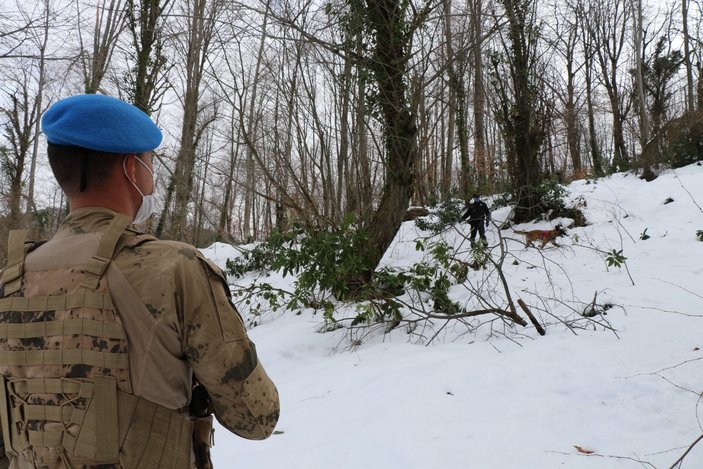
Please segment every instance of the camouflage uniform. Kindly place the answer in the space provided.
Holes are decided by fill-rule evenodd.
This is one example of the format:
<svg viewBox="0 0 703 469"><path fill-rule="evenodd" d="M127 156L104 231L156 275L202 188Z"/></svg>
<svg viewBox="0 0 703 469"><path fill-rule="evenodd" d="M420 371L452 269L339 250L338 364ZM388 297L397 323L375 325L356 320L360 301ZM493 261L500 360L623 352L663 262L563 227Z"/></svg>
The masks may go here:
<svg viewBox="0 0 703 469"><path fill-rule="evenodd" d="M259 362L254 344L249 340L243 322L230 301L227 285L221 270L189 244L159 240L128 227L119 232L115 258L100 269L92 294L85 294L85 279L92 259L100 258L100 244L116 214L104 208L86 208L74 210L52 240L35 248L26 256L16 292L7 293L7 284L0 284L0 369L6 383L0 390L12 407L3 415L3 433L12 432L19 454L11 458L11 468L67 468L196 467L192 449L184 461L181 449L191 445L192 422L188 415L193 376L209 391L211 409L222 426L247 439L264 439L272 433L279 416L278 392ZM14 311L11 299L31 297L50 305L55 295L64 295L64 305ZM118 410L100 408L101 396L115 394ZM83 307L70 307L78 292L82 294ZM102 454L105 446L113 459L102 457L92 460L88 455ZM61 331L48 332L51 327L62 327ZM139 431L130 432L134 426L146 428ZM151 448L162 448L157 455Z"/></svg>

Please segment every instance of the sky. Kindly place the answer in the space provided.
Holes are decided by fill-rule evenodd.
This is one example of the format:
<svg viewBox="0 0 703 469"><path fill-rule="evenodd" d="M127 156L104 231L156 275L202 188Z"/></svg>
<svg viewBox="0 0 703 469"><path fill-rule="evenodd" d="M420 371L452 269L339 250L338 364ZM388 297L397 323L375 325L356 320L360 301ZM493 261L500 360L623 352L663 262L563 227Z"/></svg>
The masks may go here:
<svg viewBox="0 0 703 469"><path fill-rule="evenodd" d="M541 337L533 327L511 326L484 316L468 325L460 322L425 324L422 330L399 327L387 334L380 330L352 336L342 329L325 332L322 315L306 309L299 315L278 309L253 317L244 303L239 306L246 320L259 324L249 330L263 364L278 387L282 410L276 433L265 441L247 441L216 427L213 460L218 468L296 469L323 468L352 469L424 469L431 468L522 469L669 468L703 432L703 292L700 287L702 243L695 234L703 228L703 167L697 164L664 172L650 183L629 174L616 174L602 179L576 181L567 186L569 203L582 206L589 225L570 228L558 247L526 248L522 236L509 229L501 232L508 249L504 271L512 296L525 300L547 332ZM424 258L415 248L416 241L431 235L406 221L381 264L404 268ZM491 285L486 271L470 271L466 284L451 287L450 297L465 306L476 300L469 285ZM257 280L290 290L294 277L262 273L232 280L234 290ZM462 256L467 256L467 225L457 225L439 235ZM217 244L202 251L222 266L240 251L232 246ZM680 468L703 469L703 442L691 449ZM557 222L541 221L512 227L518 230L550 228ZM581 316L596 295L598 314L591 319ZM606 263L613 250L626 258L620 267ZM494 224L487 233L491 247L497 244L499 232ZM492 213L497 221L506 219L510 208L499 208ZM340 304L336 317L349 317L350 308Z"/></svg>

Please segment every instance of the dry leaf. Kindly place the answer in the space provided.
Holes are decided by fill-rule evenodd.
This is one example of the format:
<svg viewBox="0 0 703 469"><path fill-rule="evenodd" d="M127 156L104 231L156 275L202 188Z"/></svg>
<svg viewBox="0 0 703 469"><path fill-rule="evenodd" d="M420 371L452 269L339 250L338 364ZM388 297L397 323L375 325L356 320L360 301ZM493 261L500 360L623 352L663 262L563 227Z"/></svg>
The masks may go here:
<svg viewBox="0 0 703 469"><path fill-rule="evenodd" d="M586 449L578 445L574 445L574 448L579 452L585 454L592 454L595 452L592 450Z"/></svg>

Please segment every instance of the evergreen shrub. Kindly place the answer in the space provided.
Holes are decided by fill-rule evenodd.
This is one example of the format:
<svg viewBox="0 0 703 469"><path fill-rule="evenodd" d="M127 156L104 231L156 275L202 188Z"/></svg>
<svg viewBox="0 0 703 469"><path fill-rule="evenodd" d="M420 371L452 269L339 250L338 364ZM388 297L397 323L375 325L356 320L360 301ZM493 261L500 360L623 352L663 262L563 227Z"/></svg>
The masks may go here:
<svg viewBox="0 0 703 469"><path fill-rule="evenodd" d="M464 203L458 199L449 199L438 206L433 215L425 218L417 218L414 223L418 228L425 231L429 231L433 234L437 234L442 232L449 226L459 222L464 212Z"/></svg>
<svg viewBox="0 0 703 469"><path fill-rule="evenodd" d="M681 117L672 121L669 126L666 133L667 143L664 150L666 161L671 167L676 168L688 165L697 161L703 160L703 111L699 111L692 113L688 113Z"/></svg>

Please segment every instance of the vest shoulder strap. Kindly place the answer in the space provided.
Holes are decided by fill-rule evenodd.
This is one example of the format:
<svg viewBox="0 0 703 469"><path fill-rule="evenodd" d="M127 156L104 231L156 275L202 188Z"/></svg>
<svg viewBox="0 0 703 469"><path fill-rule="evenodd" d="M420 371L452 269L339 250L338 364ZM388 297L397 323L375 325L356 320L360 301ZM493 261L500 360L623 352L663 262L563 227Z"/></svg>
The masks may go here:
<svg viewBox="0 0 703 469"><path fill-rule="evenodd" d="M85 267L85 275L81 284L86 288L90 290L96 290L101 279L105 273L109 264L114 256L119 241L126 227L130 224L130 220L125 215L117 214L113 219L108 227L102 236L95 255L89 260Z"/></svg>
<svg viewBox="0 0 703 469"><path fill-rule="evenodd" d="M26 253L25 246L25 242L28 234L28 230L13 230L9 232L8 247L8 262L0 277L0 285L4 285L3 296L7 296L20 290L23 271L23 267Z"/></svg>

